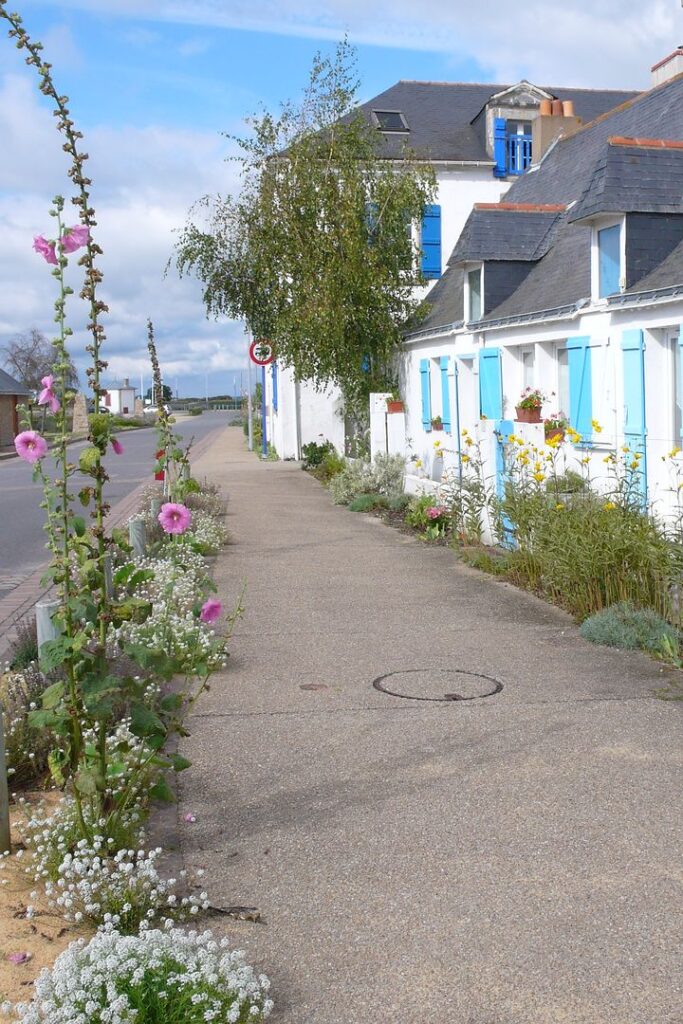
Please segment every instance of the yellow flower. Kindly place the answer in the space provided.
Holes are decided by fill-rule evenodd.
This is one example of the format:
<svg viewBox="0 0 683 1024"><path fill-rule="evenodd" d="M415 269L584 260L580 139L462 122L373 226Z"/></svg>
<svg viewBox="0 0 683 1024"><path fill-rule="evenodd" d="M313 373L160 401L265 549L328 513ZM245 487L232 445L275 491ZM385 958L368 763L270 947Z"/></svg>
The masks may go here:
<svg viewBox="0 0 683 1024"><path fill-rule="evenodd" d="M627 445L623 445L621 448L622 453L628 454L630 451L630 447Z"/></svg>
<svg viewBox="0 0 683 1024"><path fill-rule="evenodd" d="M465 437L469 436L469 433L467 429L466 428L462 430L462 436Z"/></svg>
<svg viewBox="0 0 683 1024"><path fill-rule="evenodd" d="M611 464L614 463L614 456L610 454L604 457L603 462L607 464Z"/></svg>
<svg viewBox="0 0 683 1024"><path fill-rule="evenodd" d="M470 461L470 457L467 453L463 453L461 457L461 459L463 463L467 463Z"/></svg>
<svg viewBox="0 0 683 1024"><path fill-rule="evenodd" d="M681 451L681 447L675 447L671 449L671 450L668 454L669 459L670 458L674 458L678 455L679 455Z"/></svg>
<svg viewBox="0 0 683 1024"><path fill-rule="evenodd" d="M469 436L465 438L465 442L467 446L473 446L474 442L471 437L470 438Z"/></svg>
<svg viewBox="0 0 683 1024"><path fill-rule="evenodd" d="M593 419L591 421L592 428L595 433L601 433L603 429L597 420Z"/></svg>
<svg viewBox="0 0 683 1024"><path fill-rule="evenodd" d="M576 430L571 427L566 427L566 434L569 439L572 443L576 443L581 440L581 436Z"/></svg>
<svg viewBox="0 0 683 1024"><path fill-rule="evenodd" d="M557 448L561 442L561 438L559 435L555 435L555 436L546 440L546 445L551 448Z"/></svg>
<svg viewBox="0 0 683 1024"><path fill-rule="evenodd" d="M423 463L421 459L419 458L418 457L415 461L415 465L417 469L418 468L422 467Z"/></svg>
<svg viewBox="0 0 683 1024"><path fill-rule="evenodd" d="M586 465L590 464L590 456L584 456L581 460L581 464Z"/></svg>
<svg viewBox="0 0 683 1024"><path fill-rule="evenodd" d="M437 440L433 442L433 444L435 449L439 449L441 446L441 442L438 440Z"/></svg>
<svg viewBox="0 0 683 1024"><path fill-rule="evenodd" d="M541 472L537 471L533 473L533 477L536 481L541 482L545 479L545 475Z"/></svg>
<svg viewBox="0 0 683 1024"><path fill-rule="evenodd" d="M630 469L633 470L637 470L639 467L639 461L636 457L631 461L630 465Z"/></svg>
<svg viewBox="0 0 683 1024"><path fill-rule="evenodd" d="M615 503L611 501L607 501L603 506L604 510L609 510L607 511L613 510L617 507Z"/></svg>
<svg viewBox="0 0 683 1024"><path fill-rule="evenodd" d="M558 502L555 506L556 511L557 510L563 510L565 507L564 503L560 502Z"/></svg>

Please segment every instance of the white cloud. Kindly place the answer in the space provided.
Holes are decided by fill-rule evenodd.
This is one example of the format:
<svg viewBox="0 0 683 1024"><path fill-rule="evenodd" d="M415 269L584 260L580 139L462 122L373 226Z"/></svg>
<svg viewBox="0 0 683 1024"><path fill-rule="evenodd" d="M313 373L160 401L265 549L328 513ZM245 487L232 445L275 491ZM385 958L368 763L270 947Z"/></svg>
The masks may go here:
<svg viewBox="0 0 683 1024"><path fill-rule="evenodd" d="M681 12L677 0L574 0L570 5L549 4L544 0L513 4L505 0L490 0L485 4L472 4L459 0L443 3L426 10L412 0L378 0L370 6L362 0L329 0L323 5L306 0L158 0L42 0L47 3L155 21L262 31L336 41L347 30L353 42L452 54L454 59L475 58L497 81L513 81L522 77L555 85L637 87L647 85L649 66L677 44L681 27Z"/></svg>
<svg viewBox="0 0 683 1024"><path fill-rule="evenodd" d="M92 157L88 163L98 220L97 239L105 252L100 264L105 275L101 295L111 308L106 318L107 343L105 354L113 376L149 374L146 350L146 317L151 316L155 323L161 358L167 373L185 378L211 371L226 371L244 364L244 345L240 324L218 324L205 320L199 283L191 279L179 280L174 270L163 276L173 248L175 230L183 225L190 205L204 193L229 191L235 184L235 166L225 162L228 144L219 134L152 126L115 128L101 126L90 131L84 145ZM0 82L0 135L4 143L4 156L0 164L0 224L4 243L0 251L0 343L34 325L51 335L54 284L46 264L32 250L33 235L52 235L55 226L47 212L54 192L67 188L66 162L50 110L24 75L6 75ZM75 297L70 300L71 325L75 328L74 352L81 367L84 363L86 310ZM73 208L67 204L66 223L76 222ZM78 267L72 269L72 285L78 286ZM224 376L219 390L226 391L228 377Z"/></svg>

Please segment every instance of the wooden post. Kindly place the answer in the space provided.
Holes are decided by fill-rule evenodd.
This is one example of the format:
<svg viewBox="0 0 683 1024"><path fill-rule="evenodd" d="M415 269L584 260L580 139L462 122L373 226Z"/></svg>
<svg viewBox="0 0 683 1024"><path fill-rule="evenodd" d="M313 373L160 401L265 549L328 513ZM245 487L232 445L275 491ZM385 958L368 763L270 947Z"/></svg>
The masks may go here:
<svg viewBox="0 0 683 1024"><path fill-rule="evenodd" d="M53 621L52 617L60 606L60 602L55 599L36 603L37 644L39 655L42 647L46 642L56 639L60 635L58 629Z"/></svg>
<svg viewBox="0 0 683 1024"><path fill-rule="evenodd" d="M129 523L129 539L134 553L136 557L143 558L146 556L146 531L144 519L132 519Z"/></svg>
<svg viewBox="0 0 683 1024"><path fill-rule="evenodd" d="M9 814L9 796L6 763L4 740L3 717L1 707L0 710L0 854L11 852Z"/></svg>

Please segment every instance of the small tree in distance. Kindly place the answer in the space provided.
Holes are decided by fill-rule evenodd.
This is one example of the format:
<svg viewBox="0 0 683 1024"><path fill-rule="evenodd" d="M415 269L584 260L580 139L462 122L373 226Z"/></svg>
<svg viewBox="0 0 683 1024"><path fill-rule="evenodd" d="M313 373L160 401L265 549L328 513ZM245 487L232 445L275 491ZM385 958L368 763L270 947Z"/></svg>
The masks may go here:
<svg viewBox="0 0 683 1024"><path fill-rule="evenodd" d="M332 383L340 386L349 410L362 411L370 391L390 387L403 327L418 310L413 288L421 282L418 247L410 225L420 222L425 205L432 200L435 186L432 168L415 160L407 149L394 161L379 158L380 135L358 111L354 52L346 41L339 44L333 58L316 57L301 105L284 104L278 117L265 113L250 120L251 137L236 140L241 150L241 193L236 197L206 196L194 207L177 243L176 263L180 273L193 273L202 283L207 314L245 320L253 334L274 340L279 360L293 368L297 378L321 387Z"/></svg>
<svg viewBox="0 0 683 1024"><path fill-rule="evenodd" d="M40 391L42 378L51 373L55 360L55 353L52 343L35 327L16 337L1 349L7 370L24 385L34 391ZM70 357L66 385L69 389L77 390L79 382L77 368Z"/></svg>

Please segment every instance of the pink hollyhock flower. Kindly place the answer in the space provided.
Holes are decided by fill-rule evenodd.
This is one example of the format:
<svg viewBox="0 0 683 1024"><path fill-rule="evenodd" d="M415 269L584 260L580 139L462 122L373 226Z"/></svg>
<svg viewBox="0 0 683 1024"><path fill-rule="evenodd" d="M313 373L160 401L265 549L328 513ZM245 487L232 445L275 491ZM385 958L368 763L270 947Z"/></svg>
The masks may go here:
<svg viewBox="0 0 683 1024"><path fill-rule="evenodd" d="M124 453L124 447L121 443L117 438L111 438L111 445L113 450L115 454L120 455Z"/></svg>
<svg viewBox="0 0 683 1024"><path fill-rule="evenodd" d="M43 256L47 263L54 265L58 265L55 249L55 242L48 241L44 236L40 235L34 237L34 242L33 247L36 252Z"/></svg>
<svg viewBox="0 0 683 1024"><path fill-rule="evenodd" d="M60 408L60 403L53 390L54 379L52 375L48 375L41 380L43 387L39 395L38 400L38 405L49 405L52 413L55 414Z"/></svg>
<svg viewBox="0 0 683 1024"><path fill-rule="evenodd" d="M48 450L48 445L44 438L36 432L32 430L28 430L22 432L16 436L14 441L16 450L19 457L32 464L44 457Z"/></svg>
<svg viewBox="0 0 683 1024"><path fill-rule="evenodd" d="M190 525L191 521L191 514L189 509L182 504L169 502L162 505L158 516L158 520L163 529L166 533L179 535L184 533Z"/></svg>
<svg viewBox="0 0 683 1024"><path fill-rule="evenodd" d="M62 248L65 253L70 253L75 251L86 244L90 237L88 227L81 225L77 225L71 228L68 228L62 236L60 240Z"/></svg>
<svg viewBox="0 0 683 1024"><path fill-rule="evenodd" d="M436 506L426 508L425 513L430 519L434 520L444 515L446 511L444 507Z"/></svg>
<svg viewBox="0 0 683 1024"><path fill-rule="evenodd" d="M201 610L200 617L201 621L205 623L210 624L219 619L222 613L222 604L219 599L209 598L203 605Z"/></svg>

